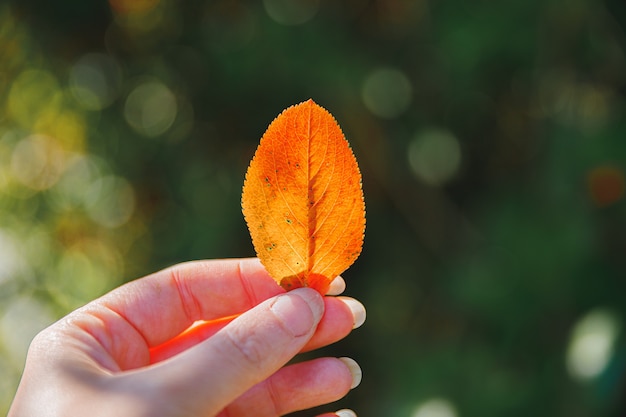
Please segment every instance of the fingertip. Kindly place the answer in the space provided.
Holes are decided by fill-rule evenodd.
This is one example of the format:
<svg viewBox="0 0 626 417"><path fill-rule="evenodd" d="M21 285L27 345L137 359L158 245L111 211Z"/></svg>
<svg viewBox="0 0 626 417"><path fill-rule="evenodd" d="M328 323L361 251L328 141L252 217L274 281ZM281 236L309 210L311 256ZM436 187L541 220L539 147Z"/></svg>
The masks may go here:
<svg viewBox="0 0 626 417"><path fill-rule="evenodd" d="M348 357L340 357L339 360L345 364L351 374L352 380L351 384L350 389L354 389L361 383L362 377L362 371L360 367L356 361Z"/></svg>
<svg viewBox="0 0 626 417"><path fill-rule="evenodd" d="M347 409L342 409L332 413L325 413L321 415L317 416L318 417L357 417L357 415L353 410Z"/></svg>
<svg viewBox="0 0 626 417"><path fill-rule="evenodd" d="M295 295L299 297L307 303L312 312L314 316L316 321L319 321L323 315L325 307L324 300L321 294L315 290L307 287L303 287L287 292L286 295Z"/></svg>
<svg viewBox="0 0 626 417"><path fill-rule="evenodd" d="M345 290L346 286L345 280L340 276L337 276L330 284L329 288L326 294L327 295L334 296L342 294Z"/></svg>
<svg viewBox="0 0 626 417"><path fill-rule="evenodd" d="M324 311L324 302L320 294L316 291L309 288L300 288L278 296L271 304L270 309L275 316L292 336L297 337L303 336L312 332L320 321ZM302 301L306 304L310 311L309 315L303 308Z"/></svg>
<svg viewBox="0 0 626 417"><path fill-rule="evenodd" d="M366 310L363 304L357 300L351 297L342 296L336 298L340 300L345 304L346 304L352 313L353 317L353 325L352 330L362 326L366 319Z"/></svg>

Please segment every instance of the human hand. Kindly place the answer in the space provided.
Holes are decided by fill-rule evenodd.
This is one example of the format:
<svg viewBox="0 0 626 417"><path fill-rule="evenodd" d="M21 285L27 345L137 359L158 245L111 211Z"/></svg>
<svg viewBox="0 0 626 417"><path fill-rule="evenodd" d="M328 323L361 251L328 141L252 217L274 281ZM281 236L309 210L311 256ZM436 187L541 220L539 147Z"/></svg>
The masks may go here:
<svg viewBox="0 0 626 417"><path fill-rule="evenodd" d="M352 359L322 358L285 366L297 353L335 342L363 323L366 312L360 303L348 297L322 297L314 290L303 288L285 293L266 272L257 259L193 261L178 265L124 285L71 313L38 334L31 344L21 382L8 417L37 416L140 416L171 417L175 416L232 417L242 416L273 417L338 400L360 382L360 369ZM218 326L206 326L187 337L171 340L200 319L208 321L238 315L230 322L224 321ZM338 277L330 288L334 294L342 291L343 281ZM324 417L354 415L349 409Z"/></svg>

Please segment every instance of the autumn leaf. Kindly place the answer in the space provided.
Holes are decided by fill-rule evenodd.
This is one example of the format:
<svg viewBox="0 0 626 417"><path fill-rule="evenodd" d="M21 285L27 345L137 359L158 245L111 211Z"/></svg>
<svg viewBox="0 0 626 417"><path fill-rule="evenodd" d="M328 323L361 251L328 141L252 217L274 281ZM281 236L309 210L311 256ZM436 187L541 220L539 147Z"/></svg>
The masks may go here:
<svg viewBox="0 0 626 417"><path fill-rule="evenodd" d="M311 99L285 110L272 122L263 136L248 169L243 187L242 208L257 255L271 276L286 290L307 286L325 294L331 281L349 267L361 253L365 226L365 209L361 184L361 175L355 158L339 126L331 114Z"/></svg>

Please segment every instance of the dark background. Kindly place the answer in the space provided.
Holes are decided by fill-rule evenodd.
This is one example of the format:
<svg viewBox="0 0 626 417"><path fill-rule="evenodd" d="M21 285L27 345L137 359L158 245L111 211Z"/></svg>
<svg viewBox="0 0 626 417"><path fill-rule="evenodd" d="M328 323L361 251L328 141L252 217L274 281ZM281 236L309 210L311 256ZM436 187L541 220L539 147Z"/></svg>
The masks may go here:
<svg viewBox="0 0 626 417"><path fill-rule="evenodd" d="M239 205L244 173L265 128L285 107L312 98L336 116L361 166L367 211L367 230L362 255L344 275L348 292L368 306L368 322L346 339L316 354L354 357L364 370L364 382L344 399L318 411L352 408L361 416L470 417L549 415L574 417L626 415L624 334L626 250L625 155L626 7L622 1L570 0L345 0L185 1L163 0L58 1L22 0L0 4L0 375L0 411L7 410L22 368L25 349L34 332L71 310L123 282L175 263L192 259L254 256Z"/></svg>

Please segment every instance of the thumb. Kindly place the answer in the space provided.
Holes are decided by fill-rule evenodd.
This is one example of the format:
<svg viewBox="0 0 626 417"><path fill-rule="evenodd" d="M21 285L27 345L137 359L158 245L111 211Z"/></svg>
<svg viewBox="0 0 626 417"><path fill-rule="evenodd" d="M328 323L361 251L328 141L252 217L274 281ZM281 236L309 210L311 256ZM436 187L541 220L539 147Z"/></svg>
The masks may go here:
<svg viewBox="0 0 626 417"><path fill-rule="evenodd" d="M148 377L153 381L162 381L167 391L181 398L177 399L185 404L186 410L195 409L205 415L218 412L250 388L269 377L297 354L312 336L324 312L324 302L322 296L316 291L309 288L301 288L271 298L243 314L207 340L170 359L155 365L145 371L155 374Z"/></svg>

